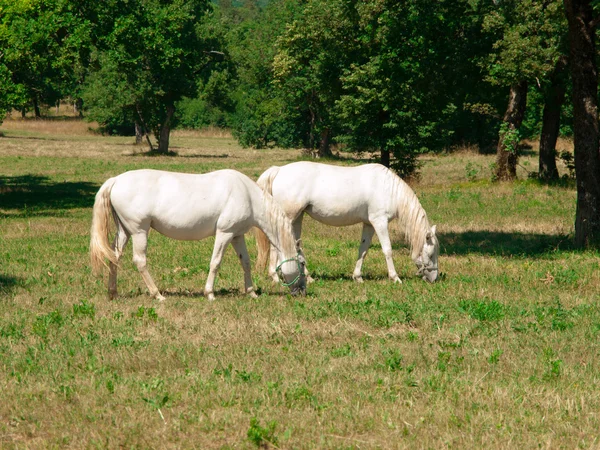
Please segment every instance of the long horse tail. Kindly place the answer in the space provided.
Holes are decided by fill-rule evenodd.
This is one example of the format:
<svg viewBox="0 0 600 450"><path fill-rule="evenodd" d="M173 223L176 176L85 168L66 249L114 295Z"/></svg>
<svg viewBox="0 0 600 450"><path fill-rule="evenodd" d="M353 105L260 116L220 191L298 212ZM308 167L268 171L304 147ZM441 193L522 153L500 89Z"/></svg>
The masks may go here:
<svg viewBox="0 0 600 450"><path fill-rule="evenodd" d="M255 228L255 235L258 251L256 266L257 270L265 270L269 258L270 246L270 242L267 236L262 230ZM276 177L279 171L279 166L272 166L261 175L257 181L262 190L272 196L272 186L274 178Z"/></svg>
<svg viewBox="0 0 600 450"><path fill-rule="evenodd" d="M117 264L117 257L115 252L108 241L111 218L116 220L110 199L111 190L116 180L115 178L111 178L104 183L96 195L93 210L93 216L91 230L90 251L91 266L94 274L99 274L104 266L107 266L105 259L108 259L112 264Z"/></svg>

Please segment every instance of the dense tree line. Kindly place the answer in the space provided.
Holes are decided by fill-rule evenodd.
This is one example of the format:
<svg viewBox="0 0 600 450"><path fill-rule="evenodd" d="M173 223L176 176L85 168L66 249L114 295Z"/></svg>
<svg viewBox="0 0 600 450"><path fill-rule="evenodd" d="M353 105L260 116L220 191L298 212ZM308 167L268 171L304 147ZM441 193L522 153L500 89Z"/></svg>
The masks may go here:
<svg viewBox="0 0 600 450"><path fill-rule="evenodd" d="M317 156L331 156L332 148L380 154L381 162L408 176L418 170L418 155L469 144L497 154L494 175L499 180L515 179L521 139L540 137L539 179L558 179L556 141L560 133L574 137L578 184L577 241L589 246L600 237L600 157L598 149L595 0L219 0L108 0L100 3L76 0L0 0L0 113L10 110L40 114L40 107L68 97L107 133L134 133L159 152L168 152L170 130L175 126L197 128L209 125L230 128L242 145L259 147L272 146L303 148Z"/></svg>

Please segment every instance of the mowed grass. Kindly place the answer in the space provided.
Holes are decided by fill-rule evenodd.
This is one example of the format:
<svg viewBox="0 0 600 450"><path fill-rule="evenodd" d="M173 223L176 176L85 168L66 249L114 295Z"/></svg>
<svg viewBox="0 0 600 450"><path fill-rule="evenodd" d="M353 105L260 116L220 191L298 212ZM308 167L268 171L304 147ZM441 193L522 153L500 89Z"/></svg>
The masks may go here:
<svg viewBox="0 0 600 450"><path fill-rule="evenodd" d="M360 235L360 225L336 230L306 219L303 244L315 282L304 299L292 297L255 270L253 276L260 295L256 300L242 295L243 273L232 251L228 250L217 280L215 302L208 303L202 294L214 240L180 243L151 232L149 247L149 269L167 299L163 304L149 298L128 247L119 275L120 298L113 302L106 299L106 278L93 278L87 260L93 195L106 179L127 170L150 167L176 171L203 172L229 167L255 178L272 164L280 165L302 158L298 151L241 149L231 138L176 132L171 141L178 157L148 157L127 138L98 136L87 132L87 124L75 122L55 132L34 130L27 121L0 126L0 291L0 448L433 448L597 448L600 425L600 327L598 254L571 248L576 195L572 182L550 187L527 179L524 170L536 169L535 148L521 159L520 181L496 184L489 181L494 157L463 152L423 158L421 179L411 184L440 235L442 281L431 286L417 278L399 229L394 228L395 264L404 284L390 284L377 240L364 265L365 284L351 281ZM257 255L252 235L246 236L253 261Z"/></svg>

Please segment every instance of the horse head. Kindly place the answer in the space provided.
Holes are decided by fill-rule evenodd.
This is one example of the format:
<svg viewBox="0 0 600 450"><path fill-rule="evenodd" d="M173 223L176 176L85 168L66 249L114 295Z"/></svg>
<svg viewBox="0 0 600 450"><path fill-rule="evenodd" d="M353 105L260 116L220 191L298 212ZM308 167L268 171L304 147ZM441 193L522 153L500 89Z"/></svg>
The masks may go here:
<svg viewBox="0 0 600 450"><path fill-rule="evenodd" d="M422 279L431 283L435 282L438 278L439 274L438 264L439 244L436 234L436 226L434 225L427 233L423 246L419 255L414 262L417 266L418 270L417 275L421 277Z"/></svg>
<svg viewBox="0 0 600 450"><path fill-rule="evenodd" d="M299 295L306 296L306 281L305 270L306 262L304 257L301 252L299 245L299 241L297 244L298 254L294 257L285 259L278 264L276 270L279 276L282 285L290 288L291 294L295 296Z"/></svg>

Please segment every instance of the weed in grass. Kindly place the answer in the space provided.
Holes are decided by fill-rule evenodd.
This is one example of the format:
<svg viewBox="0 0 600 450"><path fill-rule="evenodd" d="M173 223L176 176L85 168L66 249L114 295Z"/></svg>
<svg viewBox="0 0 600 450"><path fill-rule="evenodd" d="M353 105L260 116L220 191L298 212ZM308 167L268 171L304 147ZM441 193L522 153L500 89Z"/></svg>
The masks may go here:
<svg viewBox="0 0 600 450"><path fill-rule="evenodd" d="M465 167L465 171L467 180L471 182L474 181L477 177L478 173L478 169L472 162L468 162Z"/></svg>
<svg viewBox="0 0 600 450"><path fill-rule="evenodd" d="M488 301L468 300L461 300L458 304L459 311L469 315L476 320L485 321L497 321L501 319L505 316L505 306L497 301L495 300Z"/></svg>
<svg viewBox="0 0 600 450"><path fill-rule="evenodd" d="M276 447L278 444L278 440L275 434L275 431L277 427L277 421L270 421L264 428L260 423L259 419L253 417L250 421L250 425L247 433L247 437L257 448L267 448L271 445Z"/></svg>
<svg viewBox="0 0 600 450"><path fill-rule="evenodd" d="M78 317L88 317L93 319L96 313L95 304L91 303L86 300L82 300L80 304L73 305L73 316Z"/></svg>
<svg viewBox="0 0 600 450"><path fill-rule="evenodd" d="M489 363L494 365L498 363L503 352L501 349L496 349L492 351L488 359L488 361Z"/></svg>

